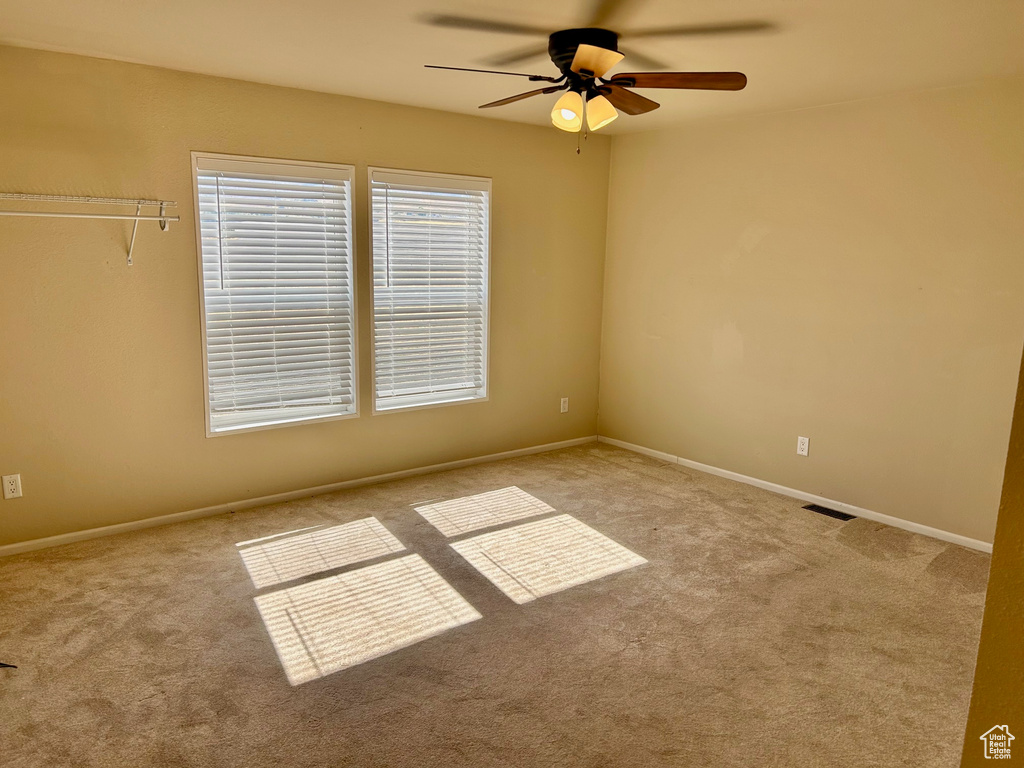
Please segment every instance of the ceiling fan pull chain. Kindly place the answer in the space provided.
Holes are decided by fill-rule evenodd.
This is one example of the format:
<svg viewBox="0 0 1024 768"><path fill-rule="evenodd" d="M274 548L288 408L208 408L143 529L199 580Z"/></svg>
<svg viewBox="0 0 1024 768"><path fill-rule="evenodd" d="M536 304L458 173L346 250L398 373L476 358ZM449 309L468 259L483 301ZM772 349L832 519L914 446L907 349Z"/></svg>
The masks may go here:
<svg viewBox="0 0 1024 768"><path fill-rule="evenodd" d="M581 125L580 130L577 134L578 138L576 154L581 154L581 141L580 137L582 134L582 141L586 141L589 135L587 119L587 99L584 97L581 119Z"/></svg>

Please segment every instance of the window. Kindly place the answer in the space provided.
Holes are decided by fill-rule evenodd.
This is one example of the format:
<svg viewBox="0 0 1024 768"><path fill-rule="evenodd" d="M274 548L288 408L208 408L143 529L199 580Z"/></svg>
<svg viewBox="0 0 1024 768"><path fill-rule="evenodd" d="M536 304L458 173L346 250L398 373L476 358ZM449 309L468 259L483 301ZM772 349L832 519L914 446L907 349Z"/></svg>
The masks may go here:
<svg viewBox="0 0 1024 768"><path fill-rule="evenodd" d="M264 160L193 153L203 306L208 435L356 414L351 207L353 167Z"/></svg>
<svg viewBox="0 0 1024 768"><path fill-rule="evenodd" d="M486 179L370 168L372 220L374 403L377 412L487 398L487 361L490 179Z"/></svg>

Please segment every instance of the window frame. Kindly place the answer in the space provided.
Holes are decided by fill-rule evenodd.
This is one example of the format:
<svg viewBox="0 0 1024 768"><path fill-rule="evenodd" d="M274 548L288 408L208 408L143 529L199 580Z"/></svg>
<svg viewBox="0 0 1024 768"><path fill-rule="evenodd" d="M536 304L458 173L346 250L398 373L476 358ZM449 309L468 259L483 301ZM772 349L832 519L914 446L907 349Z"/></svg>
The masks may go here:
<svg viewBox="0 0 1024 768"><path fill-rule="evenodd" d="M359 319L358 292L357 211L356 166L349 164L231 154L192 150L190 156L196 249L202 365L203 371L203 393L205 420L205 434L207 438L220 437L252 432L357 418L361 415L359 380ZM213 430L211 420L210 388L203 258L201 217L199 197L199 159L229 162L249 166L244 172L259 172L264 169L272 176L272 169L285 167L318 169L334 171L335 178L347 178L350 184L349 195L350 280L352 339L352 385L353 409L352 413L306 417L283 421ZM343 177L339 172L348 174Z"/></svg>
<svg viewBox="0 0 1024 768"><path fill-rule="evenodd" d="M370 313L369 317L370 335L370 409L373 416L486 402L490 400L491 293L492 281L493 179L488 177L430 171L404 169L369 165L367 169L366 204L365 220L368 234L369 248L369 293ZM456 399L443 402L399 406L383 409L377 408L376 373L376 346L373 215L373 177L375 172L400 175L453 182L464 181L486 186L487 196L487 233L485 294L483 305L484 324L483 345L483 395L474 397Z"/></svg>

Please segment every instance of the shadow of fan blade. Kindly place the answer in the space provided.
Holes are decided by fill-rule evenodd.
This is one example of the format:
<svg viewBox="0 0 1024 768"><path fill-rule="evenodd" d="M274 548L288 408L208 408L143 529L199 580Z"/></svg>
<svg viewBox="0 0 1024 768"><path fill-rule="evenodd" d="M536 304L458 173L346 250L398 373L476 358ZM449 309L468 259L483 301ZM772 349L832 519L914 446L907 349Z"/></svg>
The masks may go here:
<svg viewBox="0 0 1024 768"><path fill-rule="evenodd" d="M631 48L619 46L620 53L625 54L627 63L631 64L636 64L646 69L669 69L670 65L639 52Z"/></svg>
<svg viewBox="0 0 1024 768"><path fill-rule="evenodd" d="M619 16L631 6L638 4L639 0L594 0L591 5L591 9L586 21L582 26L587 27L605 27L610 21Z"/></svg>
<svg viewBox="0 0 1024 768"><path fill-rule="evenodd" d="M482 60L482 63L494 66L505 66L548 55L548 49L546 44L544 45L536 45L507 52L503 54L498 54Z"/></svg>
<svg viewBox="0 0 1024 768"><path fill-rule="evenodd" d="M621 36L630 39L644 37L690 36L743 33L767 31L775 31L778 27L771 22L761 21L748 21L742 22L714 24L688 25L672 27L652 28L623 32Z"/></svg>
<svg viewBox="0 0 1024 768"><path fill-rule="evenodd" d="M481 31L510 34L539 35L548 36L549 30L539 27L515 23L443 14L434 14L421 17L421 21L429 25L451 28Z"/></svg>

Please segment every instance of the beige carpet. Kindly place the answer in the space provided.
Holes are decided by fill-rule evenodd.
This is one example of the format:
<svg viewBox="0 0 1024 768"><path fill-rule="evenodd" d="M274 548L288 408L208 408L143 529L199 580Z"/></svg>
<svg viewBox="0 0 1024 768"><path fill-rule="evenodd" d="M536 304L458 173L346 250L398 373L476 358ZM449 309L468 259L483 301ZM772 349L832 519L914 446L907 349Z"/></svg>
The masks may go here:
<svg viewBox="0 0 1024 768"><path fill-rule="evenodd" d="M955 766L965 722L988 568L988 556L861 519L843 523L804 510L793 500L599 444L483 465L0 559L0 659L20 668L0 671L0 762L5 766L389 766L517 766ZM374 516L388 531L366 523L365 536L390 533L427 563L466 602L446 632L383 656L293 687L289 683L253 598L283 587L254 587L235 543L314 526L335 525ZM518 605L472 567L413 507L514 486L555 508L547 516L570 515L649 562ZM334 569L328 576L355 573L365 562ZM505 523L505 528L545 519L543 515ZM285 585L320 580L321 573Z"/></svg>

